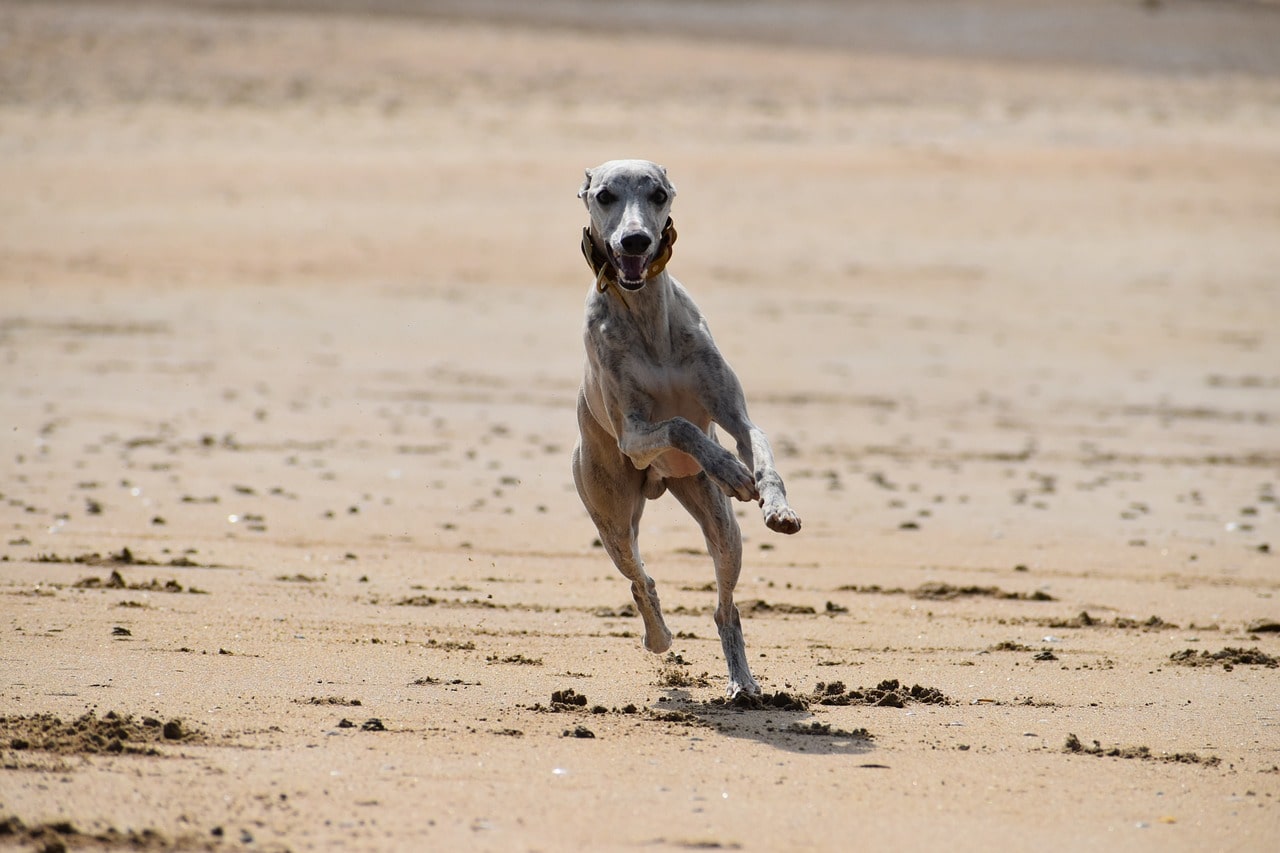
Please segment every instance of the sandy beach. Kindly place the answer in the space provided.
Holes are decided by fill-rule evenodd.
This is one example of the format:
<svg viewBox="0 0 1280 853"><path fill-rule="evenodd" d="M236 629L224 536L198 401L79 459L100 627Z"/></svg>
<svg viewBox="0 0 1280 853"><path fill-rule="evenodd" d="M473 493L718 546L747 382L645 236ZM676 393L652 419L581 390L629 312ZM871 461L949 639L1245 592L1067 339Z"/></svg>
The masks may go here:
<svg viewBox="0 0 1280 853"><path fill-rule="evenodd" d="M1269 851L1280 845L1280 44L1277 3L751 2L112 2L0 2L0 845L32 850L1052 850ZM677 639L669 655L646 653L627 584L602 551L569 475L589 271L580 254L582 169L621 156L662 162L678 189L673 272L697 299L774 447L803 531L779 537L743 504L744 568L738 598L761 703L726 703L712 567L695 524L669 496L647 507L640 544Z"/></svg>

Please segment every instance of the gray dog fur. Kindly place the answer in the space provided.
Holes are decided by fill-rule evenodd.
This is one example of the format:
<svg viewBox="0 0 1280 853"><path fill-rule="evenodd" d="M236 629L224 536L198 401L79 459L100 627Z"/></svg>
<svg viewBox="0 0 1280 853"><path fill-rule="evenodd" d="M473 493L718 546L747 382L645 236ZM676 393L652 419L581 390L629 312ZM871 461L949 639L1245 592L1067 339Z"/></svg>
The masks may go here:
<svg viewBox="0 0 1280 853"><path fill-rule="evenodd" d="M575 483L610 558L631 584L632 594L645 627L644 646L660 654L672 645L653 580L645 571L636 540L645 503L669 490L699 523L715 567L718 601L714 616L728 667L728 695L761 693L747 662L739 613L732 596L741 570L742 542L731 499L760 502L767 527L789 535L800 530L801 520L789 505L766 435L749 420L741 384L716 347L704 318L682 285L665 270L664 230L676 192L662 166L643 160L613 160L589 170L579 193L590 215L588 238L612 269L603 270L586 302L584 377L577 404L580 439L572 454ZM717 424L736 441L737 457L719 444L714 436Z"/></svg>

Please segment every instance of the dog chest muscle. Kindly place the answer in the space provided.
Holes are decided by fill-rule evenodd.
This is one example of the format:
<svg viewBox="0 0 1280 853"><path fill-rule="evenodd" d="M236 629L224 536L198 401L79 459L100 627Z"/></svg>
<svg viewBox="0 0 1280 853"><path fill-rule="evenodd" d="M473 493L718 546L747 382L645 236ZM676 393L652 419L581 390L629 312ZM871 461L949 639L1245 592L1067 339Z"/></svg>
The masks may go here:
<svg viewBox="0 0 1280 853"><path fill-rule="evenodd" d="M657 423L678 417L690 421L701 431L709 434L711 429L711 418L705 407L694 392L688 371L678 366L662 366L649 363L641 372L644 386L653 402L653 410L650 415L651 422ZM663 454L651 464L664 477L686 477L698 474L703 468L695 458L681 451L672 449Z"/></svg>
<svg viewBox="0 0 1280 853"><path fill-rule="evenodd" d="M678 365L662 365L646 360L632 366L632 376L637 380L645 394L652 402L653 408L649 415L650 422L658 422L680 417L689 420L705 432L711 422L711 418L695 391L689 371Z"/></svg>
<svg viewBox="0 0 1280 853"><path fill-rule="evenodd" d="M599 378L609 376L627 387L619 389L621 399L644 399L647 411L613 412L623 418L639 415L654 423L679 416L692 422L705 432L712 420L706 405L700 398L696 374L707 370L707 362L716 360L716 353L700 317L691 314L688 307L677 302L672 313L662 312L660 317L636 317L602 301L588 311L584 337L589 356L588 385L601 392ZM598 415L603 414L602 406L613 402L592 394L591 408Z"/></svg>

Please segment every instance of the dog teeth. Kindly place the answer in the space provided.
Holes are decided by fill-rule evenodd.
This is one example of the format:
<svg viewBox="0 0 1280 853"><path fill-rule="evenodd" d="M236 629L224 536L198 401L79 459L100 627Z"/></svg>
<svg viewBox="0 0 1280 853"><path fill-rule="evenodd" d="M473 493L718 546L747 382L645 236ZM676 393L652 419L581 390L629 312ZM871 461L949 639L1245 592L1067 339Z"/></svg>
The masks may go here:
<svg viewBox="0 0 1280 853"><path fill-rule="evenodd" d="M618 263L621 280L631 284L640 284L643 280L643 273L647 266L644 258L633 256L621 256Z"/></svg>

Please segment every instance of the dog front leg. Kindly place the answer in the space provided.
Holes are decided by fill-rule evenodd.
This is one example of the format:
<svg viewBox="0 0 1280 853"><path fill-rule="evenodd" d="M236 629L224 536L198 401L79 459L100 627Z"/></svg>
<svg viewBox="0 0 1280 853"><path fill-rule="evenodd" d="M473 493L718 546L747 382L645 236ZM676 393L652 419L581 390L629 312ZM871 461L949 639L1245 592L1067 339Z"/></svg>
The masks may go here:
<svg viewBox="0 0 1280 853"><path fill-rule="evenodd" d="M629 419L619 443L620 450L639 469L647 468L665 452L678 450L694 458L712 481L727 495L743 501L760 500L755 476L738 458L710 438L692 422L682 417L677 417L655 424L651 424L638 418Z"/></svg>
<svg viewBox="0 0 1280 853"><path fill-rule="evenodd" d="M748 429L748 444L755 482L759 493L765 523L770 529L780 533L793 534L801 530L801 521L797 513L789 506L783 481L775 467L771 447L763 431L753 425Z"/></svg>
<svg viewBox="0 0 1280 853"><path fill-rule="evenodd" d="M699 523L715 568L718 601L714 617L728 669L727 697L732 698L742 691L758 696L762 690L753 676L748 662L739 610L734 602L734 592L740 576L742 560L741 532L731 502L706 476L678 478L670 484L670 491Z"/></svg>

